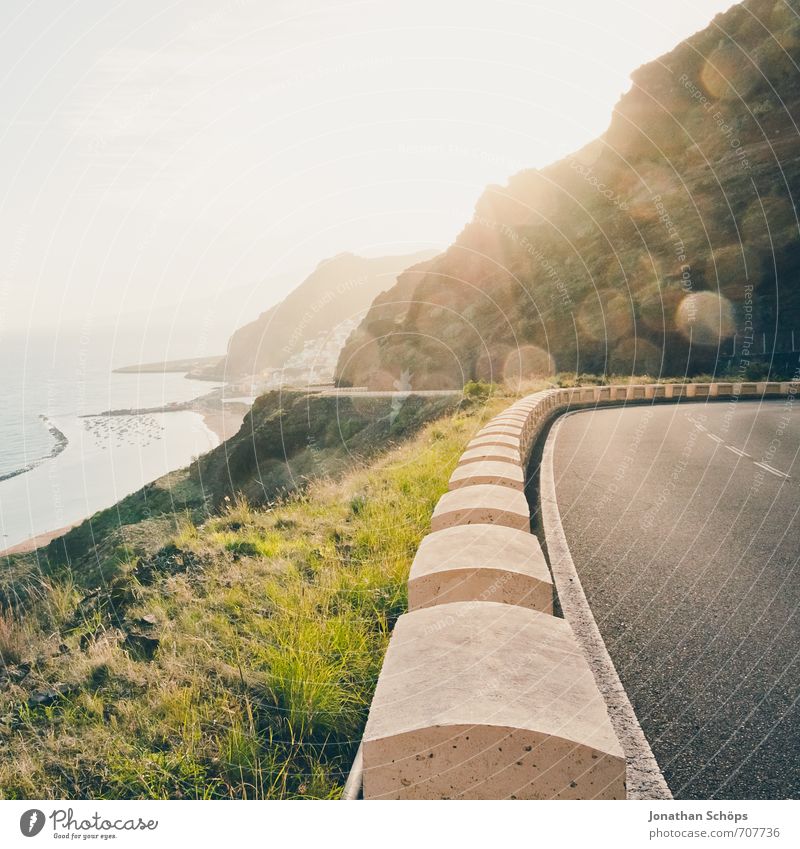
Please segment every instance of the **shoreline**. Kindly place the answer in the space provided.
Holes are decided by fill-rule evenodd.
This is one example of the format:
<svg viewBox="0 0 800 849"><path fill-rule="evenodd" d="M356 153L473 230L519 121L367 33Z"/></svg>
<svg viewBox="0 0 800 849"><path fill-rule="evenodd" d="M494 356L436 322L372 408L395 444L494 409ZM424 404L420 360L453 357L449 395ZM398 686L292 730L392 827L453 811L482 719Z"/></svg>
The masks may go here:
<svg viewBox="0 0 800 849"><path fill-rule="evenodd" d="M155 408L114 410L86 416L84 418L130 415L163 414L174 412L193 412L200 415L205 425L218 439L221 444L237 433L250 406L242 403L223 404L219 396L210 393L188 402L175 402ZM77 521L52 530L43 531L27 539L0 550L0 557L30 553L46 545L65 534L89 518L91 514ZM4 480L29 471L39 464L60 454L68 444L66 437L58 431L62 437L53 453L27 468L8 475ZM176 470L169 468L165 474Z"/></svg>
<svg viewBox="0 0 800 849"><path fill-rule="evenodd" d="M223 409L216 411L205 411L200 413L207 428L218 436L221 444L236 434L240 428L244 420L245 412L229 411Z"/></svg>
<svg viewBox="0 0 800 849"><path fill-rule="evenodd" d="M224 398L225 387L220 387L188 401L172 402L152 407L142 408L125 408L108 410L82 417L85 418L150 415L177 412L193 412L201 415L207 427L223 442L237 433L251 405L241 402L233 402L225 403Z"/></svg>
<svg viewBox="0 0 800 849"><path fill-rule="evenodd" d="M46 462L55 458L65 450L68 445L69 441L65 434L58 428L44 415L40 413L39 417L44 423L55 442L48 454L37 459L29 463L25 466L4 474L0 475L0 483L31 471L41 464Z"/></svg>
<svg viewBox="0 0 800 849"><path fill-rule="evenodd" d="M217 382L224 379L224 369L225 355L210 356L178 359L167 361L133 364L112 369L112 373L123 374L137 374L184 373L184 378Z"/></svg>
<svg viewBox="0 0 800 849"><path fill-rule="evenodd" d="M13 555L30 553L48 544L52 541L62 536L82 523L85 519L65 526L54 530L42 532L28 539L18 543L0 551L0 557Z"/></svg>

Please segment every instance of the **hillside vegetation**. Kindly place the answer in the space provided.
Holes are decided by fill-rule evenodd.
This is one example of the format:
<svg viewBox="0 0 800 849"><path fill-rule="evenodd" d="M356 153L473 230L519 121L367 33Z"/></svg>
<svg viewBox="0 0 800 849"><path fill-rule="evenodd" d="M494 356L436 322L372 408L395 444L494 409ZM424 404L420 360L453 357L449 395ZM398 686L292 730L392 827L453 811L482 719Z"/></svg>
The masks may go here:
<svg viewBox="0 0 800 849"><path fill-rule="evenodd" d="M370 465L311 481L291 494L254 505L219 492L220 510L197 506L199 465L121 503L115 527L110 514L95 518L95 534L80 533L33 556L8 558L0 591L0 794L4 798L220 798L337 797L357 746L391 626L405 607L405 580L414 553L463 446L480 425L509 401L483 399L475 390L458 411L438 409L436 421L404 433L406 441L380 454ZM253 413L263 424L264 408Z"/></svg>
<svg viewBox="0 0 800 849"><path fill-rule="evenodd" d="M108 568L110 550L148 540L165 523L172 528L175 515L185 515L198 522L239 494L257 506L303 488L312 479L339 474L412 436L424 423L459 405L461 396L386 398L330 397L285 391L268 393L258 398L247 414L237 434L186 468L171 473L98 513L45 548L42 555L51 563L79 563L83 574Z"/></svg>
<svg viewBox="0 0 800 849"><path fill-rule="evenodd" d="M477 203L474 217L447 252L399 277L397 286L379 296L340 356L336 378L343 384L389 387L402 371L413 372L416 388L458 386L470 378L500 381L564 371L670 376L746 368L757 360L778 371L794 371L791 330L800 346L800 241L793 191L800 181L800 162L797 121L800 108L800 4L795 0L748 0L723 14L668 54L634 72L632 88L619 102L603 137L547 169L520 171L504 186L489 186Z"/></svg>

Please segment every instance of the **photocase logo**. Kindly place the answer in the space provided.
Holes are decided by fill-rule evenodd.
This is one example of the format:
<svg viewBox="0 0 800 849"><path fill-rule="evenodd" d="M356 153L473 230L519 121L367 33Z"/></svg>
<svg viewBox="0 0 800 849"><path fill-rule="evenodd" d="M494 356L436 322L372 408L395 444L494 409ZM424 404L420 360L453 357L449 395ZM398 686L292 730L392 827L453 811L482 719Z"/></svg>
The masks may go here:
<svg viewBox="0 0 800 849"><path fill-rule="evenodd" d="M41 810L35 809L30 809L22 814L20 821L20 829L23 835L29 837L33 837L39 834L45 825L45 815Z"/></svg>
<svg viewBox="0 0 800 849"><path fill-rule="evenodd" d="M97 811L88 815L80 814L76 818L76 813L72 807L66 809L56 808L47 817L40 809L30 809L24 812L20 818L20 832L27 837L34 837L42 831L48 819L51 820L54 837L81 839L97 838L110 839L118 832L153 831L159 827L159 821L154 819L145 820L141 817L119 817L115 819L106 818Z"/></svg>

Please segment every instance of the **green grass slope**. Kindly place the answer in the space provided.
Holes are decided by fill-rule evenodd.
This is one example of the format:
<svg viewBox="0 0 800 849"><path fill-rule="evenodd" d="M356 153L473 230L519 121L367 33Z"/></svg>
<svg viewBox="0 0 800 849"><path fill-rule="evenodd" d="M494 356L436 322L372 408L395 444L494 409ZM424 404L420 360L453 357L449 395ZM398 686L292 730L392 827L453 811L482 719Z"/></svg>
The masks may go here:
<svg viewBox="0 0 800 849"><path fill-rule="evenodd" d="M459 455L472 433L509 400L472 401L456 412L449 411L367 465L308 483L304 488L258 507L222 495L222 509L210 516L190 506L198 484L184 474L177 485L191 488L177 511L154 511L89 543L80 560L76 541L70 557L18 558L9 562L0 593L0 794L5 798L331 798L339 795L357 747L392 623L406 607L405 582L410 562ZM133 520L144 504L170 498L168 490L153 490L123 508Z"/></svg>

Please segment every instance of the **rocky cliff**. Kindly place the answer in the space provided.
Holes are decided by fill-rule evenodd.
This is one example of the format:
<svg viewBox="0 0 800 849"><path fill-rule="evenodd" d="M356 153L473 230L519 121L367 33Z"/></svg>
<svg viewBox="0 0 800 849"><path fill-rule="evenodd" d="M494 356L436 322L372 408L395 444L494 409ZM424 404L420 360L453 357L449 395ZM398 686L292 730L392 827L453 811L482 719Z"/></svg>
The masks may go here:
<svg viewBox="0 0 800 849"><path fill-rule="evenodd" d="M544 169L519 172L504 186L489 186L478 201L474 217L451 247L427 264L404 273L393 288L378 297L340 356L336 376L342 383L389 387L406 371L414 388L459 386L469 379L511 380L554 371L672 375L744 368L759 359L785 371L796 367L800 335L798 222L793 195L799 177L800 19L797 0L748 0L714 19L708 27L632 75L632 87L616 105L607 133L575 154Z"/></svg>
<svg viewBox="0 0 800 849"><path fill-rule="evenodd" d="M392 286L401 271L432 256L432 251L405 255L369 258L343 253L321 262L311 274L282 301L234 333L229 342L227 356L223 365L225 377L229 379L244 375L258 374L269 368L281 368L309 342L323 334L330 334L342 323L349 320L360 321L376 295Z"/></svg>

